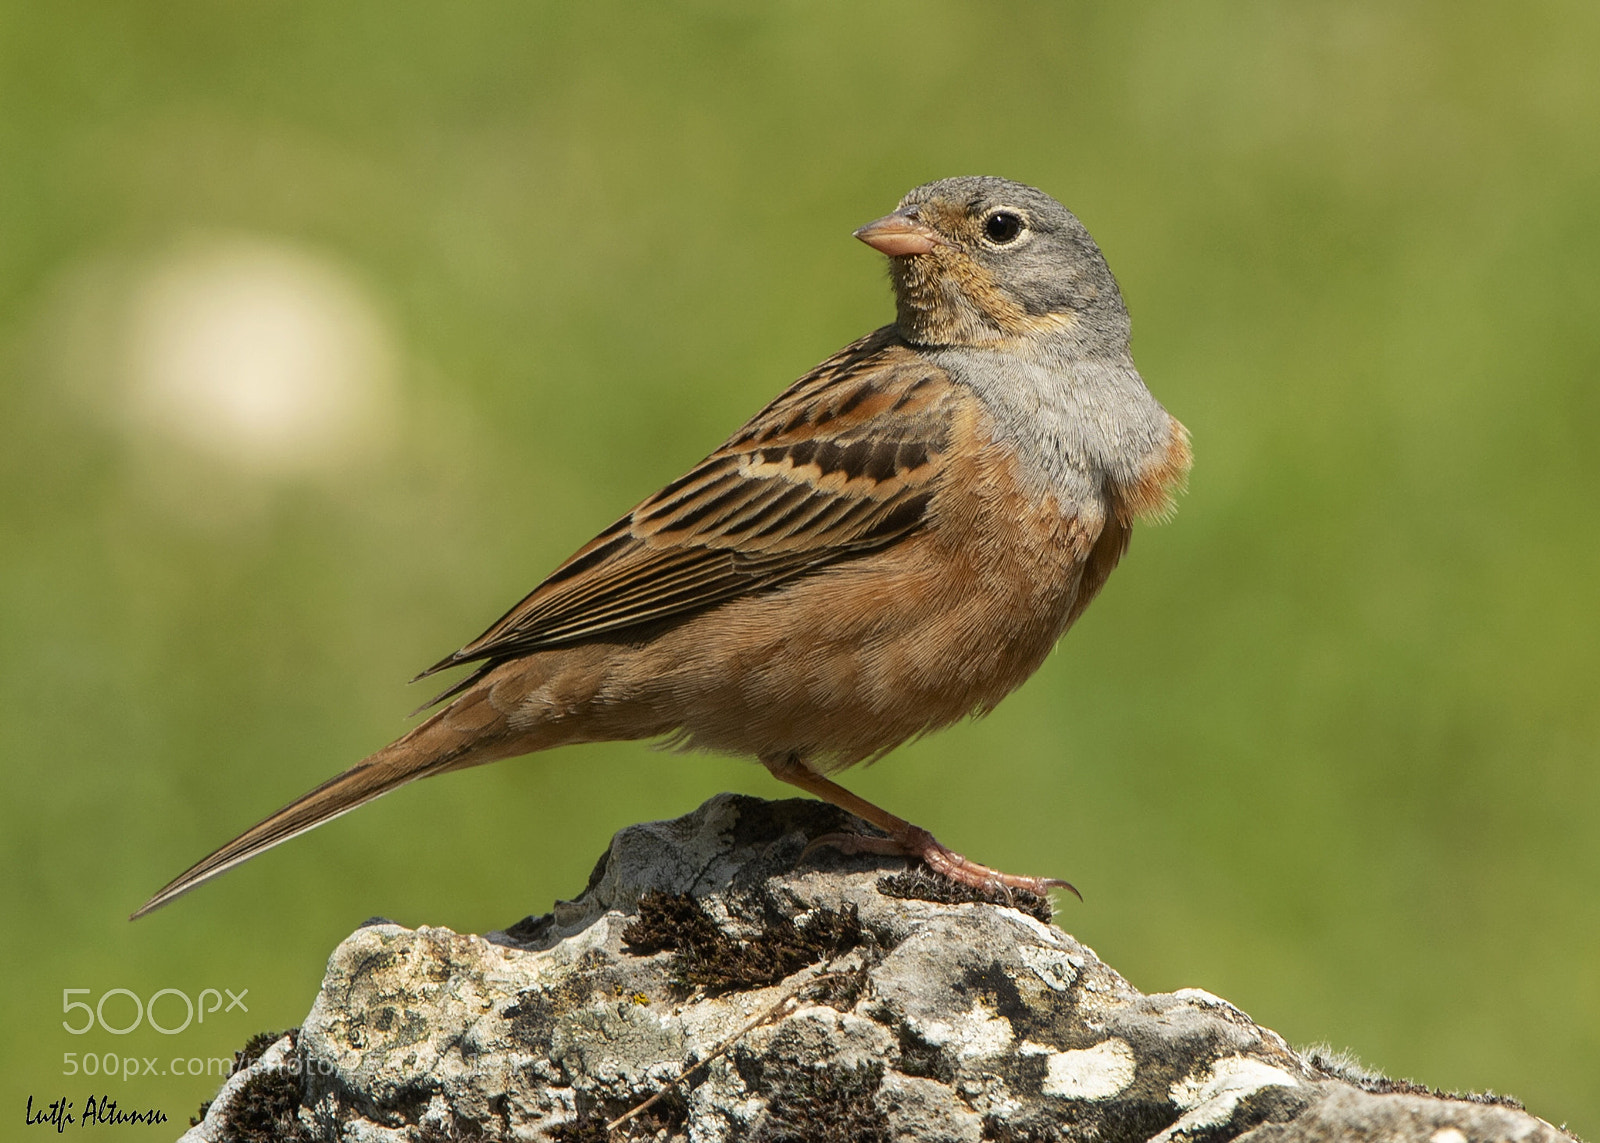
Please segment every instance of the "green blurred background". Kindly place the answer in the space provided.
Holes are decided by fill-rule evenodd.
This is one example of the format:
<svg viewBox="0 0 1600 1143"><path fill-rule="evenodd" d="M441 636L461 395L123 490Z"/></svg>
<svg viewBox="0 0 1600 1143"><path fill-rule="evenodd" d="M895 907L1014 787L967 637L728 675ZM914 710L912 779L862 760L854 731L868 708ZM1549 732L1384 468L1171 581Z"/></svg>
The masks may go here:
<svg viewBox="0 0 1600 1143"><path fill-rule="evenodd" d="M484 932L574 894L617 827L685 812L719 790L789 794L748 763L622 746L573 749L413 786L257 861L135 926L123 919L147 894L220 841L400 732L423 693L404 679L475 634L593 532L694 461L797 374L892 313L881 259L848 236L918 182L955 173L999 173L1045 187L1080 214L1107 252L1134 315L1136 356L1152 389L1195 435L1193 485L1171 525L1143 530L1109 588L1038 676L994 715L907 748L846 782L987 862L1076 881L1060 921L1143 989L1209 988L1301 1044L1325 1040L1384 1070L1446 1088L1511 1091L1538 1114L1600 1137L1600 389L1600 8L1591 3L1049 3L538 5L106 3L0 4L0 707L5 1111L98 1092L172 1116L170 1126L118 1137L172 1138L216 1077L64 1078L65 1052L209 1058L304 1017L332 946L369 915ZM248 989L247 1006L173 1035L63 1031L62 989L198 992ZM115 995L103 1015L126 1024L133 1003Z"/></svg>

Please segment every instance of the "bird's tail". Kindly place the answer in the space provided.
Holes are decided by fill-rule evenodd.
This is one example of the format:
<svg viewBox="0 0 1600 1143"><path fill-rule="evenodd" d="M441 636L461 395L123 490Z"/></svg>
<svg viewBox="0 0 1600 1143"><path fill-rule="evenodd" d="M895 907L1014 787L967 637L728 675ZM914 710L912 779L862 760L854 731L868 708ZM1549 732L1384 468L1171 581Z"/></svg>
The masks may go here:
<svg viewBox="0 0 1600 1143"><path fill-rule="evenodd" d="M266 850L360 806L415 779L483 763L530 749L508 747L502 720L490 704L486 688L469 692L403 737L285 806L180 874L131 915L131 921L145 915Z"/></svg>

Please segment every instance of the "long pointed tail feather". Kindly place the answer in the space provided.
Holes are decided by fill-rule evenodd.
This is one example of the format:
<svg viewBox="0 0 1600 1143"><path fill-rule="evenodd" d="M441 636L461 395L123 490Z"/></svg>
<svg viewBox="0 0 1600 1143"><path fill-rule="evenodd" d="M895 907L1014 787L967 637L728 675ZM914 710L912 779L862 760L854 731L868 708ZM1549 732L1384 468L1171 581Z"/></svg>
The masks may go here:
<svg viewBox="0 0 1600 1143"><path fill-rule="evenodd" d="M260 822L177 876L130 916L134 921L257 855L418 778L494 760L522 750L507 750L493 726L500 721L484 695L467 695L375 754L312 790Z"/></svg>

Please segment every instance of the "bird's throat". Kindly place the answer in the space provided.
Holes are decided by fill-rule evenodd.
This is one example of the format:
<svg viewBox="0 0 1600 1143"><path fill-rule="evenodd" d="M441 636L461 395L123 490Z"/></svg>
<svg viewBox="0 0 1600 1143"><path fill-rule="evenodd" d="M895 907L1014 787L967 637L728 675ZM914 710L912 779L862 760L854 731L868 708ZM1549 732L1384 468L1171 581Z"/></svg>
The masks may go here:
<svg viewBox="0 0 1600 1143"><path fill-rule="evenodd" d="M966 256L942 249L927 254L890 259L891 275L897 302L897 321L903 335L913 344L932 346L992 346L1025 332L1027 317L1021 306L1002 291L993 276Z"/></svg>

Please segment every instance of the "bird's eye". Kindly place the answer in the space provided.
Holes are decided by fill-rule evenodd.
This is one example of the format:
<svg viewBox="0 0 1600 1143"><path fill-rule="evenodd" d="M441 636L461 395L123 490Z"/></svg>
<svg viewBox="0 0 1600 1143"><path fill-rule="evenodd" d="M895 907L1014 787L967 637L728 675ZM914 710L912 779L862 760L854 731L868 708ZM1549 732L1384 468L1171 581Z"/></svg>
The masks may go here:
<svg viewBox="0 0 1600 1143"><path fill-rule="evenodd" d="M991 214L984 220L984 234L991 242L1001 245L1009 244L1017 239L1024 229L1024 221L1017 213L1001 210Z"/></svg>

